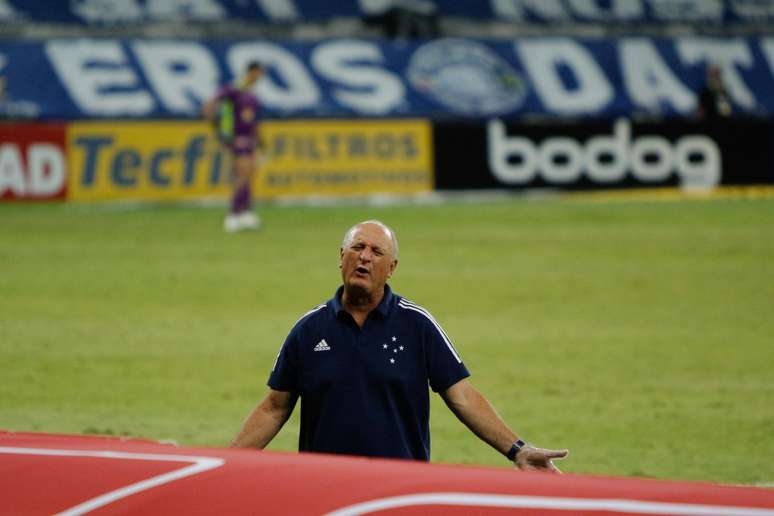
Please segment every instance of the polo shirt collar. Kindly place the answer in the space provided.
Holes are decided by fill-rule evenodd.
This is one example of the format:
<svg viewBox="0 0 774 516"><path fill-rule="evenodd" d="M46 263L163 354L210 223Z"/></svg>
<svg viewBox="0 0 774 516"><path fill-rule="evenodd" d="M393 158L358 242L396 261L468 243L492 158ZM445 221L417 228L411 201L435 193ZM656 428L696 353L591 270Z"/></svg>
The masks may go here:
<svg viewBox="0 0 774 516"><path fill-rule="evenodd" d="M384 291L384 295L381 301L377 306L375 310L379 312L383 317L387 317L389 314L392 306L393 296L391 289L388 284L385 284Z"/></svg>
<svg viewBox="0 0 774 516"><path fill-rule="evenodd" d="M384 296L374 310L380 313L384 317L388 316L392 307L394 296L389 285L385 283L384 290ZM343 292L343 286L340 286L331 300L331 305L336 316L339 316L344 310L341 300Z"/></svg>

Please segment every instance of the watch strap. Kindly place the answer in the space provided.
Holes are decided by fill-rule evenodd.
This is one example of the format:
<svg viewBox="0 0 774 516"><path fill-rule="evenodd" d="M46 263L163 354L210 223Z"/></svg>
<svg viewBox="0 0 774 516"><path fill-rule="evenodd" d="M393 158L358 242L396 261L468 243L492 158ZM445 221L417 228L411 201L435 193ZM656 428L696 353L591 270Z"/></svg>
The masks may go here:
<svg viewBox="0 0 774 516"><path fill-rule="evenodd" d="M510 461L515 461L516 457L519 452L527 443L521 439L519 439L512 444L511 448L506 455Z"/></svg>

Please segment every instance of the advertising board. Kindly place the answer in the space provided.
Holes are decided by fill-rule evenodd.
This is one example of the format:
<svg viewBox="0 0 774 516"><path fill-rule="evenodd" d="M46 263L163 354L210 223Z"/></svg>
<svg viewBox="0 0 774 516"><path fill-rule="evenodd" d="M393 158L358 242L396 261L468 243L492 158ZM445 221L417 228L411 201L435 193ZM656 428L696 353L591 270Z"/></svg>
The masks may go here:
<svg viewBox="0 0 774 516"><path fill-rule="evenodd" d="M256 197L266 199L307 196L359 196L375 194L404 194L432 191L433 179L431 124L421 120L298 120L294 121L267 121L260 128L265 151L260 158L259 172L253 186ZM152 122L74 122L67 129L69 185L69 198L75 201L117 199L169 200L214 197L226 198L230 193L231 169L230 154L213 138L211 128L205 123L156 121Z"/></svg>
<svg viewBox="0 0 774 516"><path fill-rule="evenodd" d="M267 118L381 118L486 119L495 117L512 120L530 117L605 119L641 116L680 118L693 116L709 64L719 65L735 113L747 116L774 117L774 36L720 37L689 36L670 38L632 37L606 38L538 37L498 40L447 38L410 42L348 38L311 41L241 40L86 39L54 38L46 40L0 41L0 77L5 83L5 94L0 96L0 117L49 119L117 119L199 118L202 104L224 84L241 76L247 63L254 60L264 63L267 72L254 88Z"/></svg>
<svg viewBox="0 0 774 516"><path fill-rule="evenodd" d="M436 171L436 188L442 190L549 188L569 190L659 186L679 186L683 188L708 189L718 185L774 184L774 130L766 120L729 120L710 123L690 122L634 123L626 119L609 122L550 124L515 124L493 119L484 123L435 123L434 140Z"/></svg>
<svg viewBox="0 0 774 516"><path fill-rule="evenodd" d="M385 193L390 194L408 194L428 192L433 188L433 174L431 124L421 120L366 121L362 120L301 120L284 122L268 122L263 126L262 135L267 144L268 160L259 179L256 193L259 197L272 198L287 196L330 195L346 197Z"/></svg>
<svg viewBox="0 0 774 516"><path fill-rule="evenodd" d="M0 127L0 200L63 200L67 190L65 147L65 126L61 124L3 123Z"/></svg>
<svg viewBox="0 0 774 516"><path fill-rule="evenodd" d="M229 166L226 154L211 137L209 127L203 123L171 122L84 122L70 124L67 129L69 185L69 198L76 201L89 200L124 199L166 200L227 195L230 190Z"/></svg>

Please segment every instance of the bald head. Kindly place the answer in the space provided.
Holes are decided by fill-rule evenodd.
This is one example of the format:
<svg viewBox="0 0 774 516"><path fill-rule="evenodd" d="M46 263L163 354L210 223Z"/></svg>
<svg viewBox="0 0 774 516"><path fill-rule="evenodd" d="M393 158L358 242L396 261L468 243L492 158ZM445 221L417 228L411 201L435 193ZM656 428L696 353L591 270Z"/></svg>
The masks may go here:
<svg viewBox="0 0 774 516"><path fill-rule="evenodd" d="M398 256L398 245L397 238L394 231L390 227L378 220L366 220L351 227L345 234L342 243L342 248L347 248L351 243L353 237L357 230L363 226L370 225L378 227L388 237L392 247L391 254L393 260L397 260Z"/></svg>

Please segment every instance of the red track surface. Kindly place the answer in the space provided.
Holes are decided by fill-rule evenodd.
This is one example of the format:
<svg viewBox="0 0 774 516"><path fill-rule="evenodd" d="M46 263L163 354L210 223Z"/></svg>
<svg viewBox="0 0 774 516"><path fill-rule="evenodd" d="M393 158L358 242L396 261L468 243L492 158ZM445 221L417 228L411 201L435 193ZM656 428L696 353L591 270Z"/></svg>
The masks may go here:
<svg viewBox="0 0 774 516"><path fill-rule="evenodd" d="M695 515L774 516L774 490L708 484L513 472L509 469L467 467L322 455L219 449L181 448L147 441L110 438L0 432L0 514L81 514L92 510L98 514L322 514L408 514L450 516L456 514L684 514Z"/></svg>

